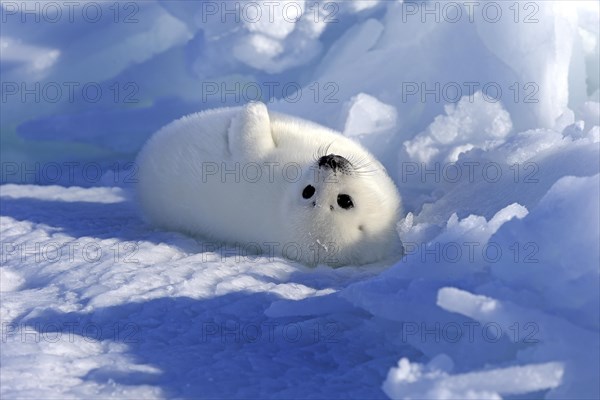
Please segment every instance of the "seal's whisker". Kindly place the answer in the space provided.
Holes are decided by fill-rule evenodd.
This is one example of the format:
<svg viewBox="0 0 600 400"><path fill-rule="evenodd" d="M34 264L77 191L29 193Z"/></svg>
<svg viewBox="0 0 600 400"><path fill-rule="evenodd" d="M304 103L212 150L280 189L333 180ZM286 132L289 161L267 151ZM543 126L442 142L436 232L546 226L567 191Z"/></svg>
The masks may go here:
<svg viewBox="0 0 600 400"><path fill-rule="evenodd" d="M335 141L332 141L332 142L328 144L325 150L325 154L323 155L328 155L329 153L329 151L331 147Z"/></svg>
<svg viewBox="0 0 600 400"><path fill-rule="evenodd" d="M321 146L320 144L318 151L319 155L319 159L320 158L324 156L327 155L327 149L324 147L327 145L323 144Z"/></svg>
<svg viewBox="0 0 600 400"><path fill-rule="evenodd" d="M377 172L379 170L375 169L370 169L372 170L355 171L356 175L361 176L365 176L373 174Z"/></svg>
<svg viewBox="0 0 600 400"><path fill-rule="evenodd" d="M316 165L317 164L319 159L320 159L320 153L321 145L319 148L315 149L315 151L313 153L313 161Z"/></svg>
<svg viewBox="0 0 600 400"><path fill-rule="evenodd" d="M362 169L370 167L372 165L372 161L369 160L364 157L360 159L358 165L357 164L357 169L361 170Z"/></svg>

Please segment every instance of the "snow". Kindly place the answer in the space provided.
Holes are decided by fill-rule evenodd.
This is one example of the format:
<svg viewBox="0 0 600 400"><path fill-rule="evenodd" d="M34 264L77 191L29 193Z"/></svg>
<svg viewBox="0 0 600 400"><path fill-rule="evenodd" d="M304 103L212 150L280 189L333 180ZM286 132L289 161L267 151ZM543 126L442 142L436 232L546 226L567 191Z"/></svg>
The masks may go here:
<svg viewBox="0 0 600 400"><path fill-rule="evenodd" d="M363 1L341 2L205 2L152 0L142 2L26 3L33 11L22 15L23 2L1 2L0 69L2 73L0 208L0 321L1 325L0 394L2 398L68 397L73 398L341 398L600 398L600 206L599 4L594 2L437 3ZM406 253L400 261L373 265L310 268L288 260L247 253L244 249L154 229L141 218L133 194L136 152L157 128L187 113L254 100L256 94L272 108L332 127L366 146L383 162L402 193L406 215L397 225ZM48 7L64 7L58 21ZM97 6L103 17L92 22Z"/></svg>
<svg viewBox="0 0 600 400"><path fill-rule="evenodd" d="M461 154L474 149L488 150L502 144L512 128L512 122L508 113L498 103L485 100L482 92L476 92L472 97L463 97L456 106L451 104L445 106L446 115L436 117L426 131L417 135L411 140L403 143L410 159L426 163L441 162L456 162Z"/></svg>
<svg viewBox="0 0 600 400"><path fill-rule="evenodd" d="M408 359L404 358L398 362L398 367L391 370L384 384L384 389L391 398L404 398L406 391L413 394L408 398L467 399L501 399L500 394L519 394L537 391L560 385L563 373L563 367L558 363L550 363L507 368L471 373L450 376L443 371L433 368L429 371L424 371L422 365L412 365Z"/></svg>
<svg viewBox="0 0 600 400"><path fill-rule="evenodd" d="M396 127L397 123L397 112L395 108L378 100L377 98L364 93L360 93L352 98L347 102L347 116L343 133L350 137L364 135L370 135L390 130Z"/></svg>

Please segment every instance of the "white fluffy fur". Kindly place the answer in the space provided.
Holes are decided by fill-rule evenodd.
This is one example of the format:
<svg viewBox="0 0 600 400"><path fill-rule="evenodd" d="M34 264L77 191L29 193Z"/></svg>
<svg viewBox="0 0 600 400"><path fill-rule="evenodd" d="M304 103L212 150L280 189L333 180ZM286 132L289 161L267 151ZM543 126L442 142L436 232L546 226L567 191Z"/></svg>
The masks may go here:
<svg viewBox="0 0 600 400"><path fill-rule="evenodd" d="M321 263L333 265L363 264L382 259L401 247L395 228L400 212L400 196L381 164L360 145L331 130L307 121L271 112L261 103L251 103L243 107L216 109L186 116L164 127L149 140L138 156L139 176L138 195L144 213L152 223L164 228L181 231L229 243L235 243L297 260L310 265ZM347 158L355 168L350 174L333 173L331 169L318 169L317 158L327 154L335 154ZM341 192L353 198L354 208L342 209L337 204L337 197ZM307 200L302 197L302 191L309 184L316 188L315 196ZM293 182L297 170L302 174L298 181ZM259 166L263 177L256 181Z"/></svg>

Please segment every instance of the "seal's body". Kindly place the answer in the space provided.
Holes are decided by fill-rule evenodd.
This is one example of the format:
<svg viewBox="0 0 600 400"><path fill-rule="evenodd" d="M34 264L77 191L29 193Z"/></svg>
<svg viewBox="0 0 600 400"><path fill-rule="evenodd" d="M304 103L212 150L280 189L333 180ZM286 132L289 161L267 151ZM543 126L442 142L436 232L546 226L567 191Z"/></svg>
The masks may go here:
<svg viewBox="0 0 600 400"><path fill-rule="evenodd" d="M269 112L263 103L251 103L243 107L215 109L184 117L164 127L149 140L138 156L139 175L138 196L144 213L151 222L161 227L243 246L248 250L286 257L311 265L321 263L333 265L364 264L382 259L401 246L395 228L400 212L400 196L381 164L360 145L327 128L296 118Z"/></svg>

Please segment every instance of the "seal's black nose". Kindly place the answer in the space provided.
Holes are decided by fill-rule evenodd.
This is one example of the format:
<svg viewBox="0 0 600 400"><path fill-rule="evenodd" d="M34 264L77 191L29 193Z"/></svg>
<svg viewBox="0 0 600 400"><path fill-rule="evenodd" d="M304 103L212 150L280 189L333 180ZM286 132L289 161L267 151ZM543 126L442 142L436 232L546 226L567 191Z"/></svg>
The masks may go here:
<svg viewBox="0 0 600 400"><path fill-rule="evenodd" d="M335 171L339 169L343 170L347 169L349 162L343 157L338 155L331 154L324 156L318 159L318 167L328 167Z"/></svg>

